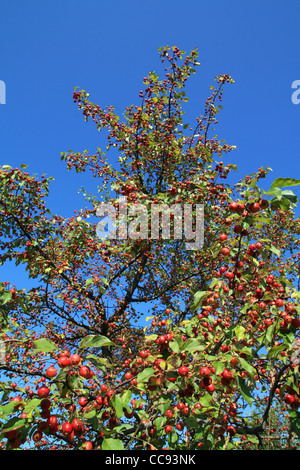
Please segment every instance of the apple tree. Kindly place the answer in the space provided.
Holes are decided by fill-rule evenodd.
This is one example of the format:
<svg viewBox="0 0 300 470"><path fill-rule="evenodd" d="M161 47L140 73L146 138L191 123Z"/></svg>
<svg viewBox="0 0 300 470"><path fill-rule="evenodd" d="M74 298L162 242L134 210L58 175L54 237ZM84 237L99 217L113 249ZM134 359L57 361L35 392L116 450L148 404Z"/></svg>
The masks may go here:
<svg viewBox="0 0 300 470"><path fill-rule="evenodd" d="M265 190L262 183L271 169L264 166L233 184L229 183L238 167L227 160L235 147L217 139L214 128L221 110L223 89L234 80L228 75L217 76L201 113L192 126L184 120L184 105L188 101L185 84L198 67L196 48L187 54L176 47L164 47L159 50L163 77L152 71L144 78L138 106L128 105L121 120L112 106L103 108L91 101L86 91L74 89L74 101L85 119L107 136L106 151L63 152L61 156L69 171L88 172L100 189L96 195L84 190L85 206L68 218L52 213L47 206L47 196L51 186L51 178L28 174L25 164L16 169L4 164L0 170L0 260L24 267L34 287L26 289L10 280L0 283L1 354L0 359L1 400L0 411L1 449L161 450L222 450L240 448L241 438L245 448L264 448L264 436L274 409L280 401L287 408L296 443L300 434L298 409L300 405L298 343L300 320L299 289L300 250L299 241L300 222L295 213L297 197L290 188L299 185L300 181L293 178L277 178ZM168 208L173 205L189 209L194 221L189 233L175 234L178 218L170 216L169 238L165 236L161 218L157 236L151 236L151 219L139 218L140 212ZM117 236L99 237L99 224L105 215L98 210L104 204L108 205L126 230L119 229ZM188 243L197 231L197 209L201 205L204 209L202 246L195 249ZM265 397L258 411L253 405L262 393Z"/></svg>

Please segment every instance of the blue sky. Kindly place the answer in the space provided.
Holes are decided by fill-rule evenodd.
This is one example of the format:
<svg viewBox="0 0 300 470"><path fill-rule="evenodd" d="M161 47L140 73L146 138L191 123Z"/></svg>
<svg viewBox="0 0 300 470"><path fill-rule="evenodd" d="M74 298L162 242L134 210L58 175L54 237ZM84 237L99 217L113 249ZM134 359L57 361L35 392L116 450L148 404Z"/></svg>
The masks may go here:
<svg viewBox="0 0 300 470"><path fill-rule="evenodd" d="M229 73L236 83L226 87L223 100L224 109L219 119L218 136L238 148L226 160L238 165L236 180L266 165L274 169L266 182L267 187L278 176L299 178L299 142L300 106L292 103L292 82L300 79L299 23L300 3L296 0L287 1L269 0L247 2L239 0L195 1L164 0L148 2L134 0L105 2L101 0L27 0L10 0L0 5L0 79L6 84L6 105L0 104L0 164L8 164L14 167L27 163L29 173L46 174L55 178L51 186L49 205L53 212L69 216L84 203L78 193L81 185L92 188L87 177L68 172L64 163L60 161L60 152L69 150L94 152L99 147L106 148L106 133L100 134L91 123L85 123L72 98L74 85L89 92L92 101L102 106L114 105L120 117L127 105L140 103L138 96L143 77L151 70L159 70L160 62L157 50L159 46L174 45L188 52L198 46L200 66L190 80L187 90L190 100L187 106L187 122L193 124L193 118L202 113L204 102L217 74ZM12 276L13 271L6 267Z"/></svg>

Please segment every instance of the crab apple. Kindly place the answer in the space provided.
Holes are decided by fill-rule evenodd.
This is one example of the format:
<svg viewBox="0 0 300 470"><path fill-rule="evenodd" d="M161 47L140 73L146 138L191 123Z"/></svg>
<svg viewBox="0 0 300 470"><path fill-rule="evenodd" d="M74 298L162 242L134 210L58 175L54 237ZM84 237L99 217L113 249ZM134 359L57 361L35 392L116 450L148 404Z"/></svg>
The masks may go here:
<svg viewBox="0 0 300 470"><path fill-rule="evenodd" d="M225 368L222 373L222 376L225 380L226 379L230 380L232 378L232 374L231 371Z"/></svg>
<svg viewBox="0 0 300 470"><path fill-rule="evenodd" d="M181 376L186 376L189 372L189 370L187 366L180 366L178 370L178 374Z"/></svg>
<svg viewBox="0 0 300 470"><path fill-rule="evenodd" d="M13 400L11 400L12 402L16 402L15 406L13 407L16 409L20 408L22 405L22 398L19 396L17 396L11 399Z"/></svg>
<svg viewBox="0 0 300 470"><path fill-rule="evenodd" d="M225 256L229 256L230 254L230 249L228 247L224 247L221 249L221 253Z"/></svg>
<svg viewBox="0 0 300 470"><path fill-rule="evenodd" d="M230 364L233 366L237 366L239 362L238 363L238 358L237 356L233 356L231 360L230 359Z"/></svg>
<svg viewBox="0 0 300 470"><path fill-rule="evenodd" d="M294 396L290 394L286 394L284 398L285 403L289 405L293 405L295 401L295 397Z"/></svg>
<svg viewBox="0 0 300 470"><path fill-rule="evenodd" d="M249 208L250 212L255 213L259 212L261 209L261 208L260 204L256 202L257 203L254 203L250 204Z"/></svg>
<svg viewBox="0 0 300 470"><path fill-rule="evenodd" d="M223 233L219 236L220 241L224 241L227 240L228 236L227 238L227 234Z"/></svg>
<svg viewBox="0 0 300 470"><path fill-rule="evenodd" d="M78 365L81 361L81 357L77 354L76 353L70 356L70 363L73 365Z"/></svg>
<svg viewBox="0 0 300 470"><path fill-rule="evenodd" d="M78 401L79 405L81 406L85 406L87 404L87 400L86 397L80 397Z"/></svg>
<svg viewBox="0 0 300 470"><path fill-rule="evenodd" d="M38 389L38 394L40 398L47 398L49 396L50 390L47 386L43 386Z"/></svg>
<svg viewBox="0 0 300 470"><path fill-rule="evenodd" d="M79 370L79 375L84 378L91 378L91 377L93 374L91 370L88 366L81 366Z"/></svg>
<svg viewBox="0 0 300 470"><path fill-rule="evenodd" d="M32 436L32 438L34 442L38 442L42 439L43 435L44 434L40 431L38 430L34 432Z"/></svg>
<svg viewBox="0 0 300 470"><path fill-rule="evenodd" d="M228 425L227 428L227 432L232 436L234 436L236 433L236 428L232 425Z"/></svg>
<svg viewBox="0 0 300 470"><path fill-rule="evenodd" d="M215 387L214 383L210 383L209 385L205 386L205 389L210 393L214 392L215 388Z"/></svg>
<svg viewBox="0 0 300 470"><path fill-rule="evenodd" d="M70 358L66 356L62 356L60 357L59 357L57 361L58 365L62 368L68 367L70 364Z"/></svg>
<svg viewBox="0 0 300 470"><path fill-rule="evenodd" d="M294 328L299 328L300 324L300 319L298 318L293 318L291 322L291 326Z"/></svg>
<svg viewBox="0 0 300 470"><path fill-rule="evenodd" d="M85 450L91 450L93 449L93 445L92 442L88 441L87 441L82 445L82 449Z"/></svg>
<svg viewBox="0 0 300 470"><path fill-rule="evenodd" d="M130 380L132 378L132 374L130 372L126 372L124 376L125 380Z"/></svg>
<svg viewBox="0 0 300 470"><path fill-rule="evenodd" d="M175 427L177 427L175 428L179 431L182 431L184 428L184 423L182 422L178 422Z"/></svg>
<svg viewBox="0 0 300 470"><path fill-rule="evenodd" d="M164 431L165 429L165 433L170 434L172 432L173 428L171 425L166 425Z"/></svg>
<svg viewBox="0 0 300 470"><path fill-rule="evenodd" d="M280 308L283 307L284 303L285 302L281 299L279 298L277 299L276 299L275 303L276 307Z"/></svg>
<svg viewBox="0 0 300 470"><path fill-rule="evenodd" d="M265 199L263 199L259 201L259 204L261 209L265 209L269 207L269 201Z"/></svg>
<svg viewBox="0 0 300 470"><path fill-rule="evenodd" d="M49 409L51 405L51 401L47 398L45 398L41 401L40 405L42 409L43 410L47 410Z"/></svg>
<svg viewBox="0 0 300 470"><path fill-rule="evenodd" d="M56 376L57 374L57 369L53 366L49 366L46 370L46 374L48 378L52 378Z"/></svg>
<svg viewBox="0 0 300 470"><path fill-rule="evenodd" d="M211 371L207 366L203 366L202 368L201 366L200 372L200 376L204 377L206 376L210 376L211 372Z"/></svg>
<svg viewBox="0 0 300 470"><path fill-rule="evenodd" d="M81 420L76 418L75 417L72 421L71 426L72 424L72 429L76 432L80 432L82 429L83 424Z"/></svg>
<svg viewBox="0 0 300 470"><path fill-rule="evenodd" d="M235 225L233 229L233 232L237 234L240 234L242 231L242 226L240 225Z"/></svg>
<svg viewBox="0 0 300 470"><path fill-rule="evenodd" d="M229 204L229 210L232 212L236 212L238 207L238 204L235 202L233 202Z"/></svg>
<svg viewBox="0 0 300 470"><path fill-rule="evenodd" d="M149 355L149 352L145 350L141 351L140 351L139 355L142 359L146 359Z"/></svg>

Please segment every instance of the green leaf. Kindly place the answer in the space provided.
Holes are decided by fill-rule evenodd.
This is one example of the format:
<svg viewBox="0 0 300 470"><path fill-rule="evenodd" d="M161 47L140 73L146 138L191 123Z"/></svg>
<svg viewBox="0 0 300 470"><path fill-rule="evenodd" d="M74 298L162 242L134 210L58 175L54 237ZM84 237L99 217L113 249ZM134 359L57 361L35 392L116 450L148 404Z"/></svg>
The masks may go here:
<svg viewBox="0 0 300 470"><path fill-rule="evenodd" d="M237 340L241 340L244 339L246 330L242 325L237 325L237 327L235 329L236 336Z"/></svg>
<svg viewBox="0 0 300 470"><path fill-rule="evenodd" d="M281 344L278 346L274 347L270 349L267 355L267 357L268 359L275 356L275 357L283 351L287 349L289 347L285 344Z"/></svg>
<svg viewBox="0 0 300 470"><path fill-rule="evenodd" d="M280 178L275 179L271 185L271 189L275 187L283 187L300 185L300 180L291 178L282 178L278 177Z"/></svg>
<svg viewBox="0 0 300 470"><path fill-rule="evenodd" d="M101 335L87 335L81 342L79 346L79 348L87 348L91 347L100 348L100 347L113 345L114 343L106 337Z"/></svg>
<svg viewBox="0 0 300 470"><path fill-rule="evenodd" d="M248 403L250 406L250 407L252 406L253 398L250 390L246 384L244 379L242 377L238 376L237 379L239 388L243 397ZM241 358L240 359L241 361Z"/></svg>
<svg viewBox="0 0 300 470"><path fill-rule="evenodd" d="M34 352L50 352L57 348L57 346L51 341L47 339L43 338L41 339L40 339L33 341L33 346Z"/></svg>
<svg viewBox="0 0 300 470"><path fill-rule="evenodd" d="M125 450L123 444L121 440L117 439L107 438L108 439L104 439L102 445L102 450Z"/></svg>
<svg viewBox="0 0 300 470"><path fill-rule="evenodd" d="M253 377L256 373L256 369L243 358L241 357L239 357L239 362L242 367Z"/></svg>
<svg viewBox="0 0 300 470"><path fill-rule="evenodd" d="M118 395L114 395L110 400L110 404L111 403L115 411L116 418L118 419L122 417L123 415L123 402L122 398Z"/></svg>
<svg viewBox="0 0 300 470"><path fill-rule="evenodd" d="M132 395L131 391L129 390L125 390L127 391L123 391L125 392L123 393L121 399L122 397L123 406L125 406L130 402Z"/></svg>
<svg viewBox="0 0 300 470"><path fill-rule="evenodd" d="M11 402L5 405L1 405L0 408L0 416L1 418L6 416L10 414L14 411L15 405L15 403L13 402Z"/></svg>
<svg viewBox="0 0 300 470"><path fill-rule="evenodd" d="M194 296L193 310L194 309L196 310L201 304L204 299L209 295L207 291L198 291Z"/></svg>
<svg viewBox="0 0 300 470"><path fill-rule="evenodd" d="M297 196L290 190L285 190L283 191L282 192L282 196L288 199L293 203L296 203L298 200Z"/></svg>
<svg viewBox="0 0 300 470"><path fill-rule="evenodd" d="M270 247L270 251L272 251L276 256L280 256L280 250L274 246L272 244Z"/></svg>
<svg viewBox="0 0 300 470"><path fill-rule="evenodd" d="M21 427L26 423L26 419L21 419L17 417L13 417L4 425L2 430L6 430L5 431L16 429Z"/></svg>
<svg viewBox="0 0 300 470"><path fill-rule="evenodd" d="M181 351L190 351L188 352L197 351L201 351L205 349L207 347L202 343L201 339L195 338L191 338L186 341L181 349Z"/></svg>
<svg viewBox="0 0 300 470"><path fill-rule="evenodd" d="M148 380L151 376L155 375L155 370L152 368L145 368L144 370L137 375L137 382L140 383L148 381Z"/></svg>
<svg viewBox="0 0 300 470"><path fill-rule="evenodd" d="M33 398L25 405L23 412L27 414L31 413L31 412L39 406L41 402L41 399Z"/></svg>
<svg viewBox="0 0 300 470"><path fill-rule="evenodd" d="M95 414L96 416L96 411L97 410L93 409L89 411L84 414L84 416L86 419L90 419L94 418Z"/></svg>
<svg viewBox="0 0 300 470"><path fill-rule="evenodd" d="M292 411L291 413L290 411L290 415L291 431L292 431L296 433L299 438L300 436L300 413L296 411Z"/></svg>
<svg viewBox="0 0 300 470"><path fill-rule="evenodd" d="M171 349L175 354L179 353L180 349L179 343L177 341L173 340L169 343L169 346Z"/></svg>
<svg viewBox="0 0 300 470"><path fill-rule="evenodd" d="M85 287L87 288L91 285L94 284L94 280L92 279L87 279L85 283Z"/></svg>

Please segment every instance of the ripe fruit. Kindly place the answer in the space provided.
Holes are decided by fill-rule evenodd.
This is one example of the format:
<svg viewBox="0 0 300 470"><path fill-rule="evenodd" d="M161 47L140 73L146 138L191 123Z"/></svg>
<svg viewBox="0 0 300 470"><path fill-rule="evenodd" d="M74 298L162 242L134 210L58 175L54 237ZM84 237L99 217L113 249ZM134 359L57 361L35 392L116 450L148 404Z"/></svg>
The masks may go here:
<svg viewBox="0 0 300 470"><path fill-rule="evenodd" d="M230 249L227 247L223 247L221 251L221 252L224 256L228 256L230 253Z"/></svg>
<svg viewBox="0 0 300 470"><path fill-rule="evenodd" d="M173 429L171 425L166 425L165 427L165 431L167 434L171 433Z"/></svg>
<svg viewBox="0 0 300 470"><path fill-rule="evenodd" d="M233 425L229 425L228 427L227 425L227 432L232 436L234 436L236 433L236 429Z"/></svg>
<svg viewBox="0 0 300 470"><path fill-rule="evenodd" d="M79 375L85 378L91 378L93 374L93 373L89 367L87 366L81 366L79 370Z"/></svg>
<svg viewBox="0 0 300 470"><path fill-rule="evenodd" d="M46 374L48 378L52 378L56 376L57 374L57 369L53 366L51 366L47 368L46 373Z"/></svg>
<svg viewBox="0 0 300 470"><path fill-rule="evenodd" d="M88 441L86 441L83 445L83 447L82 445L83 450L92 450L93 448L92 442Z"/></svg>
<svg viewBox="0 0 300 470"><path fill-rule="evenodd" d="M72 421L72 429L76 432L80 432L82 429L82 425L83 427L81 420L76 418L75 417Z"/></svg>
<svg viewBox="0 0 300 470"><path fill-rule="evenodd" d="M51 401L47 398L46 398L42 400L40 404L40 405L42 409L43 410L47 410L49 409L51 405Z"/></svg>
<svg viewBox="0 0 300 470"><path fill-rule="evenodd" d="M81 359L81 357L77 354L76 353L71 356L70 357L70 363L73 365L78 365L80 363Z"/></svg>
<svg viewBox="0 0 300 470"><path fill-rule="evenodd" d="M63 357L59 357L57 363L58 361L58 365L62 368L64 368L70 365L70 361L69 357L65 356L61 356Z"/></svg>
<svg viewBox="0 0 300 470"><path fill-rule="evenodd" d="M38 394L40 398L47 398L49 394L50 390L48 387L44 386L43 386L38 389Z"/></svg>
<svg viewBox="0 0 300 470"><path fill-rule="evenodd" d="M178 372L180 376L185 376L187 375L189 371L188 367L184 366L180 366L182 367L179 367Z"/></svg>
<svg viewBox="0 0 300 470"><path fill-rule="evenodd" d="M219 236L220 241L224 241L227 240L227 235L223 233Z"/></svg>
<svg viewBox="0 0 300 470"><path fill-rule="evenodd" d="M66 423L63 423L62 427L62 431L64 435L67 435L71 433L73 429L72 424L68 422L64 422Z"/></svg>
<svg viewBox="0 0 300 470"><path fill-rule="evenodd" d="M290 405L294 404L295 400L295 397L294 396L290 394L286 394L284 398L285 403L289 405Z"/></svg>
<svg viewBox="0 0 300 470"><path fill-rule="evenodd" d="M139 355L142 359L146 359L149 355L149 353L147 351L143 350L144 351L140 351Z"/></svg>

